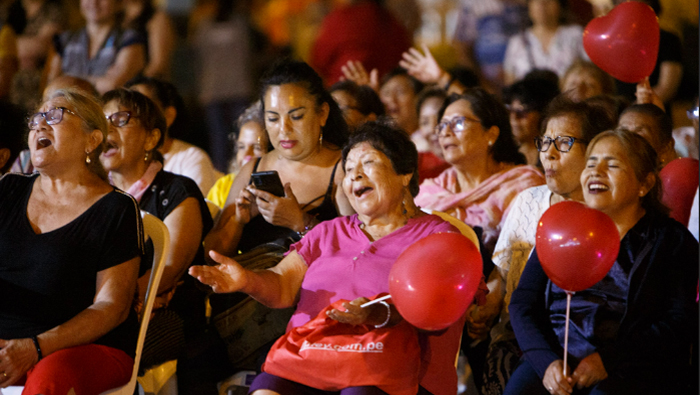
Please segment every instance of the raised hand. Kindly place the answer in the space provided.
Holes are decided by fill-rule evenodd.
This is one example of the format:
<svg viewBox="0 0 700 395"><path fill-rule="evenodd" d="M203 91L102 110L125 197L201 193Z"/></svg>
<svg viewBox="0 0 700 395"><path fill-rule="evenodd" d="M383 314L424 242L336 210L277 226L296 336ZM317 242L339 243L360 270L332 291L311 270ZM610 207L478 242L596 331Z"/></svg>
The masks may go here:
<svg viewBox="0 0 700 395"><path fill-rule="evenodd" d="M439 84L446 79L448 83L450 78L447 74L439 65L432 55L427 46L423 43L422 47L423 53L414 48L410 48L408 52L404 52L402 56L403 58L399 63L399 65L407 70L410 75L422 82L428 84Z"/></svg>
<svg viewBox="0 0 700 395"><path fill-rule="evenodd" d="M209 285L215 293L230 293L242 290L248 283L247 271L242 267L233 259L220 254L212 250L209 254L212 260L220 265L213 266L192 266L189 270L189 274L205 285Z"/></svg>
<svg viewBox="0 0 700 395"><path fill-rule="evenodd" d="M637 99L636 104L653 104L665 111L665 107L662 101L653 89L650 84L648 76L646 78L637 84L635 94Z"/></svg>
<svg viewBox="0 0 700 395"><path fill-rule="evenodd" d="M340 67L345 79L355 82L358 85L367 85L377 92L379 91L379 79L378 70L375 68L368 74L365 68L361 62L349 60L344 66Z"/></svg>

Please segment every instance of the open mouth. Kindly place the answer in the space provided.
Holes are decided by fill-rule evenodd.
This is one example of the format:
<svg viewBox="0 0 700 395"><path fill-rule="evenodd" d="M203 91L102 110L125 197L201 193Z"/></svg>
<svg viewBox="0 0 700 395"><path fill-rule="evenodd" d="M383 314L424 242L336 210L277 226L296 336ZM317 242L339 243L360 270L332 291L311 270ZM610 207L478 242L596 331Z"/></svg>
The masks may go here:
<svg viewBox="0 0 700 395"><path fill-rule="evenodd" d="M45 137L41 137L37 139L37 149L42 149L48 147L53 144L52 143L51 140Z"/></svg>
<svg viewBox="0 0 700 395"><path fill-rule="evenodd" d="M588 186L589 191L592 192L601 192L608 191L609 189L609 187L601 183L590 183Z"/></svg>
<svg viewBox="0 0 700 395"><path fill-rule="evenodd" d="M114 141L110 141L108 140L105 145L105 149L103 153L103 155L107 155L108 156L114 154L118 150L118 146Z"/></svg>
<svg viewBox="0 0 700 395"><path fill-rule="evenodd" d="M371 192L373 189L373 188L366 186L354 190L354 192L353 192L356 197L360 197L367 193Z"/></svg>

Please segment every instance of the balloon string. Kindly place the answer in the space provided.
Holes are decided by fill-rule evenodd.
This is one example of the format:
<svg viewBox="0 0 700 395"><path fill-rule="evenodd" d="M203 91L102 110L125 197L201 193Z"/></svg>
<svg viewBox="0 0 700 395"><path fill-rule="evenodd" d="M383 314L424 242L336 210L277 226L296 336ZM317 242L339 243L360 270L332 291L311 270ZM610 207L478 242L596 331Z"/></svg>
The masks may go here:
<svg viewBox="0 0 700 395"><path fill-rule="evenodd" d="M391 298L391 295L386 295L381 297L366 303L363 304L359 307L363 308L388 299Z"/></svg>
<svg viewBox="0 0 700 395"><path fill-rule="evenodd" d="M568 348L569 325L570 311L570 307L571 299L573 292L566 291L567 296L566 315L565 329L564 352L563 375L567 378L567 370Z"/></svg>

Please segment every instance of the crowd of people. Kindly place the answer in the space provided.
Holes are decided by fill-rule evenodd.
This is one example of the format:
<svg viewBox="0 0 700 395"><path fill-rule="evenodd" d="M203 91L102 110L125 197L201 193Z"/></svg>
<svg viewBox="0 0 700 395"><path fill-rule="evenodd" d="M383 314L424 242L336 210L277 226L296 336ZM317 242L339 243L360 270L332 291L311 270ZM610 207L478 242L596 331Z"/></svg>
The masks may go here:
<svg viewBox="0 0 700 395"><path fill-rule="evenodd" d="M455 359L463 354L469 366L466 394L692 394L698 392L698 179L672 182L680 162L697 170L698 159L678 156L698 153L698 99L687 114L695 129L688 148L675 139L671 105L683 74L674 35L662 31L663 50L652 76L629 88L590 62L582 46L583 27L566 19L570 0L464 1L456 38L465 67L446 70L426 46L411 48L410 30L383 0L339 0L323 25L308 63L285 56L251 56L254 39L243 2L205 1L191 26L204 58L198 77L212 145L204 149L190 142L194 125L191 108L173 80L172 56L178 42L172 19L148 0L80 0L83 27L69 31L71 11L58 0L17 0L0 13L0 52L0 294L0 387L24 385L24 394L99 394L129 382L134 362L139 319L150 320L140 364L142 372L176 359L180 394L216 394L216 383L244 369L258 373L248 389L253 394L397 394L452 395L464 390ZM420 239L439 233L459 233L464 226L474 232L484 267L475 298L458 321L439 331L415 328L390 300L364 305L389 291L389 272L401 253ZM299 331L318 316L380 336L406 336L406 350L415 349L399 383L389 366L366 381L331 385L317 377L317 362L300 361L294 377L274 369L277 339ZM562 201L578 202L609 216L619 231L620 252L607 275L592 287L571 296L571 318L568 322L567 292L548 278L537 253L536 234L543 212ZM154 257L154 244L143 236L142 213L155 215L169 230L170 244L152 315L143 318L142 310ZM240 58L224 49L230 40L239 41ZM281 185L258 183L263 175L278 177ZM348 364L346 377L364 370ZM683 200L667 198L673 193L695 197ZM644 0L659 14L658 0ZM266 69L257 79L251 69Z"/></svg>

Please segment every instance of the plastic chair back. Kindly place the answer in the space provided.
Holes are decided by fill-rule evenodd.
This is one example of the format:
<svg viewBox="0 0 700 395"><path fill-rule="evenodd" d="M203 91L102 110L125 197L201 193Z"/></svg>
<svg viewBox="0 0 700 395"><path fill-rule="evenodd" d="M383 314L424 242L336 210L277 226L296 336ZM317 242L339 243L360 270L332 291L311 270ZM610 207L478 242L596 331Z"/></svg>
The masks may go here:
<svg viewBox="0 0 700 395"><path fill-rule="evenodd" d="M136 386L140 362L151 314L164 268L170 245L170 237L169 232L165 224L159 219L151 214L142 211L145 239L150 237L153 243L154 251L153 263L144 305L141 318L140 327L132 376L129 382L123 386L102 393L102 395L133 395Z"/></svg>

